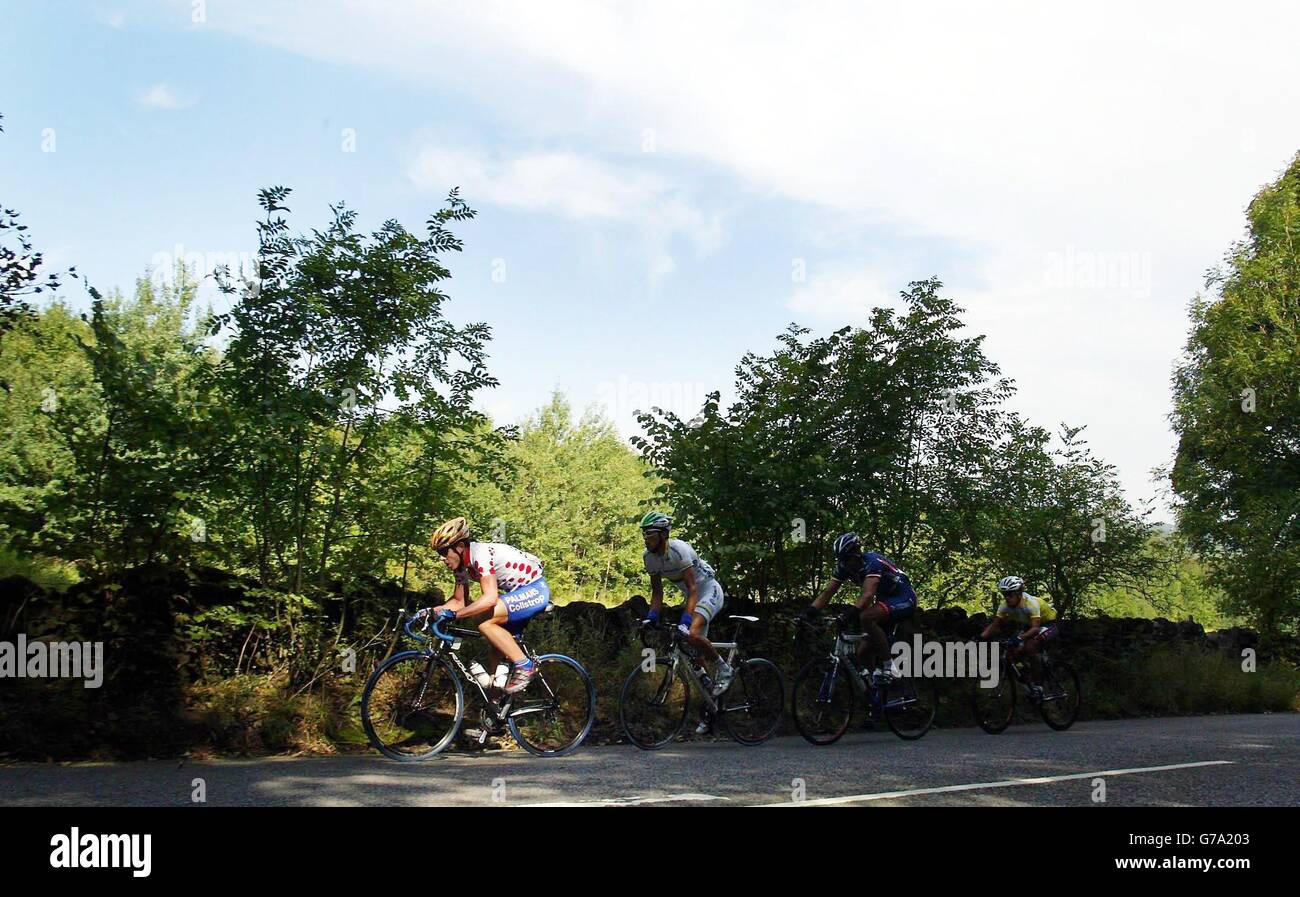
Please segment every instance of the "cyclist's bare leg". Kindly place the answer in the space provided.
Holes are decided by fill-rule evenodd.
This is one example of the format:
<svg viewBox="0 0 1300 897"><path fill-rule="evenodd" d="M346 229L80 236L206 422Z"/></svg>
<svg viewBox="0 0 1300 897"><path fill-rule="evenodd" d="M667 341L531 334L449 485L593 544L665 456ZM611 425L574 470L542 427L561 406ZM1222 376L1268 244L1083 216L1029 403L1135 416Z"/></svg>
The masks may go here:
<svg viewBox="0 0 1300 897"><path fill-rule="evenodd" d="M888 611L879 604L875 604L868 608L862 615L864 627L870 639L864 640L864 644L869 642L872 649L873 668L884 664L888 660L890 655L887 636L881 624L888 619Z"/></svg>
<svg viewBox="0 0 1300 897"><path fill-rule="evenodd" d="M705 635L708 623L700 613L694 613L690 633L685 637L689 644L697 651L712 663L716 665L720 659L720 655Z"/></svg>
<svg viewBox="0 0 1300 897"><path fill-rule="evenodd" d="M1043 643L1037 636L1026 641L1023 646L1024 654L1027 659L1034 685L1042 683L1042 660L1039 654Z"/></svg>
<svg viewBox="0 0 1300 897"><path fill-rule="evenodd" d="M514 664L524 659L524 654L512 634L504 628L509 615L504 602L498 601L491 616L478 624L478 631L484 636L496 656L503 655Z"/></svg>

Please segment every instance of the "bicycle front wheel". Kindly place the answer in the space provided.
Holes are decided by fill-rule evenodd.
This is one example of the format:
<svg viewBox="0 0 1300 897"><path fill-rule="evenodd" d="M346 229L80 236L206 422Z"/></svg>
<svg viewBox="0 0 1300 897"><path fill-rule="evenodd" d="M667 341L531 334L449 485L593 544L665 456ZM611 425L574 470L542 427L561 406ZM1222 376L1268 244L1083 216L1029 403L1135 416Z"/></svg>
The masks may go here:
<svg viewBox="0 0 1300 897"><path fill-rule="evenodd" d="M629 740L639 748L651 750L664 746L678 736L685 726L690 702L690 686L676 659L661 663L648 659L633 670L623 687L619 704L620 723Z"/></svg>
<svg viewBox="0 0 1300 897"><path fill-rule="evenodd" d="M797 675L793 686L792 713L796 727L806 740L818 746L828 745L838 740L849 727L856 697L851 677L853 673L846 662L830 657L811 660Z"/></svg>
<svg viewBox="0 0 1300 897"><path fill-rule="evenodd" d="M756 745L770 738L780 726L784 708L784 682L782 674L775 664L763 658L753 658L738 664L731 684L718 700L720 721L732 738L741 744Z"/></svg>
<svg viewBox="0 0 1300 897"><path fill-rule="evenodd" d="M364 730L371 744L387 758L405 762L422 760L437 754L449 745L460 726L465 706L463 686L457 673L443 660L418 651L408 651L394 655L383 662L371 676L364 687L361 704L361 717Z"/></svg>
<svg viewBox="0 0 1300 897"><path fill-rule="evenodd" d="M1081 708L1081 689L1079 677L1073 667L1061 661L1048 661L1043 664L1042 688L1043 696L1039 704L1039 710L1045 722L1054 730L1061 731L1069 728L1077 718Z"/></svg>
<svg viewBox="0 0 1300 897"><path fill-rule="evenodd" d="M1004 663L998 669L999 677L995 685L986 688L981 680L973 680L971 701L973 714L978 725L988 734L998 734L1005 730L1015 714L1017 685L1008 665Z"/></svg>
<svg viewBox="0 0 1300 897"><path fill-rule="evenodd" d="M515 740L528 751L539 756L562 756L576 749L589 734L595 719L596 690L586 670L576 661L564 655L550 654L537 657L538 669L534 679L516 699L508 720L508 726Z"/></svg>

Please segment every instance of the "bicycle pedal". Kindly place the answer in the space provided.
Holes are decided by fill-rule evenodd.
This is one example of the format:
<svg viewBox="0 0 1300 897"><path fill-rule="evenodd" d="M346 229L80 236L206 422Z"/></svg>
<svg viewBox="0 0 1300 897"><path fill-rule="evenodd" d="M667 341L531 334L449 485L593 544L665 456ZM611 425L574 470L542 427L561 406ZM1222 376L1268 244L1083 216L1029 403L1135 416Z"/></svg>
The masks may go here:
<svg viewBox="0 0 1300 897"><path fill-rule="evenodd" d="M476 742L481 745L484 744L488 736L488 731L479 729L467 729L462 733L468 740Z"/></svg>

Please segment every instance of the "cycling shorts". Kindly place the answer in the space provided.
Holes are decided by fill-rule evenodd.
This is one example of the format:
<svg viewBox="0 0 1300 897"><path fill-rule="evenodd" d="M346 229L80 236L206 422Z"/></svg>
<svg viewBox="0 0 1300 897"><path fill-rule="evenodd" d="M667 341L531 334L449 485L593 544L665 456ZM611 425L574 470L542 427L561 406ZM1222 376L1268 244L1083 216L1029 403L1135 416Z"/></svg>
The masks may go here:
<svg viewBox="0 0 1300 897"><path fill-rule="evenodd" d="M906 589L892 596L877 599L876 605L884 610L889 620L896 621L909 617L917 608L917 597L913 589Z"/></svg>
<svg viewBox="0 0 1300 897"><path fill-rule="evenodd" d="M544 611L550 602L549 586L544 577L540 577L498 597L508 611L508 619L505 628L512 633L517 634L521 632L531 618Z"/></svg>
<svg viewBox="0 0 1300 897"><path fill-rule="evenodd" d="M724 593L719 583L714 579L697 580L698 597L694 612L704 618L705 624L703 635L707 636L709 625L724 605Z"/></svg>

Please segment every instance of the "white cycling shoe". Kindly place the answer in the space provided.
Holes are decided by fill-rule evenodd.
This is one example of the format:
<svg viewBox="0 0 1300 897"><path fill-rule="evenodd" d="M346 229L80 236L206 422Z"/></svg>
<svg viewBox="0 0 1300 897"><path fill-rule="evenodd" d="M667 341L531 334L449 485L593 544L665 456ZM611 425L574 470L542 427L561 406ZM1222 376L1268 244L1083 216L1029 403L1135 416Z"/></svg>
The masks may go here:
<svg viewBox="0 0 1300 897"><path fill-rule="evenodd" d="M734 674L734 669L722 661L715 669L714 682L712 690L712 694L716 696L720 695L727 690L733 678Z"/></svg>
<svg viewBox="0 0 1300 897"><path fill-rule="evenodd" d="M898 679L902 678L902 671L896 659L881 667L871 672L871 678L874 684L878 686L885 686Z"/></svg>

